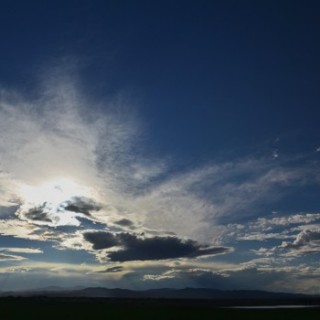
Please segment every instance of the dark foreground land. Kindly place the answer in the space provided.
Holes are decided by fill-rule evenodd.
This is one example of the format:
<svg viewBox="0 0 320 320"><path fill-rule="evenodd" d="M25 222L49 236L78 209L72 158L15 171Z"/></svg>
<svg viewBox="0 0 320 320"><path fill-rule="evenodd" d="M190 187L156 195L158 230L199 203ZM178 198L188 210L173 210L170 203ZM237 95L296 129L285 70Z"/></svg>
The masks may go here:
<svg viewBox="0 0 320 320"><path fill-rule="evenodd" d="M244 319L248 320L252 319L259 320L267 319L269 320L320 319L320 307L316 306L297 308L293 307L283 308L259 308L255 309L235 308L231 308L227 306L218 306L217 302L201 300L176 300L154 299L128 299L84 298L57 298L39 297L25 298L0 298L0 319L6 320L13 319L56 319L122 319L183 320L194 319L198 320L207 319Z"/></svg>

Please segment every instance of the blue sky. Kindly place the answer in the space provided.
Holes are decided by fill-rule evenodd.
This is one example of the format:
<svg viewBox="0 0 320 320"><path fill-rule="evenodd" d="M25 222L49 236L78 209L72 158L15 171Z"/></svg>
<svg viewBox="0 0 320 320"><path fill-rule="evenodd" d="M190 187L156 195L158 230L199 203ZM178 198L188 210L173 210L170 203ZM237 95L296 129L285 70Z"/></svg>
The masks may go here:
<svg viewBox="0 0 320 320"><path fill-rule="evenodd" d="M164 287L208 287L222 289L254 289L296 292L319 293L320 207L319 194L320 178L319 101L320 47L319 4L315 1L16 1L3 1L0 12L0 138L0 285L3 290L22 290L52 285L71 286L99 286L141 289Z"/></svg>

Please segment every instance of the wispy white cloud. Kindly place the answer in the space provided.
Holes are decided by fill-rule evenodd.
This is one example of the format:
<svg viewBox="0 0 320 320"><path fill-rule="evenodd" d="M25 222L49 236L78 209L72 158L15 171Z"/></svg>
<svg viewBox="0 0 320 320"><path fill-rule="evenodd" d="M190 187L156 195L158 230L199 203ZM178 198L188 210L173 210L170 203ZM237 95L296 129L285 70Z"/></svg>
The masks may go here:
<svg viewBox="0 0 320 320"><path fill-rule="evenodd" d="M66 225L79 225L78 216L84 213L72 211L64 212L61 203L52 200L52 194L59 190L70 197L85 197L101 204L102 208L92 215L87 214L85 218L110 223L121 220L131 209L127 199L167 169L164 161L138 156L142 149L136 150L140 133L137 119L128 107L108 101L103 105L90 101L80 92L72 78L58 72L49 74L41 88L42 92L37 99L28 99L11 92L3 90L0 99L0 150L1 154L0 165L0 204L6 208L10 206L18 206L17 214L19 218L34 224L51 226ZM70 187L56 183L62 180L77 185L74 195L70 193ZM5 216L13 214L4 208L0 213Z"/></svg>
<svg viewBox="0 0 320 320"><path fill-rule="evenodd" d="M9 254L3 253L0 252L0 262L7 261L20 261L26 259L26 258L21 256Z"/></svg>
<svg viewBox="0 0 320 320"><path fill-rule="evenodd" d="M269 218L259 218L244 225L240 224L230 224L225 228L223 238L227 241L263 241L264 246L257 249L251 249L250 252L257 256L262 257L258 259L273 259L273 264L284 266L293 261L297 258L311 254L320 254L320 215L317 213L312 214L308 213L301 213L290 215L273 217Z"/></svg>
<svg viewBox="0 0 320 320"><path fill-rule="evenodd" d="M19 253L34 254L38 254L43 253L43 250L42 250L38 248L33 248L15 247L0 247L0 253L1 251L4 252Z"/></svg>
<svg viewBox="0 0 320 320"><path fill-rule="evenodd" d="M4 220L0 220L0 235L12 236L18 238L28 239L33 240L42 240L43 236L41 234L37 234L40 229L39 227L32 225L24 221L23 221L16 219L6 219Z"/></svg>
<svg viewBox="0 0 320 320"><path fill-rule="evenodd" d="M315 226L319 225L320 219L320 213L301 213L297 214L294 214L282 216L258 218L247 222L246 224L228 224L225 229L225 236L239 240L253 240L262 241L270 239L294 239L301 230L310 229L310 223L315 223Z"/></svg>
<svg viewBox="0 0 320 320"><path fill-rule="evenodd" d="M300 232L292 242L283 242L278 248L282 249L286 249L290 251L285 255L290 256L299 256L314 253L320 253L320 225L315 228L310 229L306 229Z"/></svg>
<svg viewBox="0 0 320 320"><path fill-rule="evenodd" d="M158 184L153 186L143 194L133 199L134 211L138 213L139 218L143 217L143 223L150 228L171 231L184 236L194 237L200 241L208 241L208 234L212 237L209 241L215 241L219 235L220 220L240 220L255 215L256 210L263 204L270 203L281 198L282 192L287 186L305 184L304 171L297 168L276 167L264 159L240 160L231 162L219 163L182 173L174 175Z"/></svg>
<svg viewBox="0 0 320 320"><path fill-rule="evenodd" d="M261 227L259 228L267 230L271 227L275 227L280 226L285 227L291 225L295 225L308 224L312 222L319 221L320 223L320 213L307 213L301 214L303 213L299 214L296 214L283 216L268 218L258 218L255 223L255 225Z"/></svg>
<svg viewBox="0 0 320 320"><path fill-rule="evenodd" d="M182 171L170 170L171 163L163 159L156 159L145 155L139 139L141 131L137 117L124 106L108 102L102 105L85 97L70 77L51 75L46 80L41 93L36 99L28 99L3 90L0 99L0 201L2 218L0 226L0 234L33 240L51 241L54 248L63 249L84 250L92 253L92 249L83 239L84 228L80 230L85 223L96 224L105 231L127 232L133 227L135 235L152 238L156 235L168 235L182 239L191 239L202 245L220 245L227 237L238 240L293 240L298 231L275 230L275 228L318 222L320 214L298 214L284 217L260 218L243 226L237 221L254 217L260 205L280 199L287 187L303 185L314 179L306 167L295 165L287 166L285 162L255 157L251 157L211 163ZM74 227L71 232L56 230L62 226ZM104 263L102 256L105 252L95 255ZM224 221L236 222L224 227Z"/></svg>
<svg viewBox="0 0 320 320"><path fill-rule="evenodd" d="M86 105L79 93L71 84L65 83L60 79L48 89L42 97L35 101L25 101L21 98L3 97L0 102L0 134L1 165L2 171L6 176L6 182L11 181L12 191L16 191L16 185L23 184L32 185L42 183L51 179L70 177L86 187L94 185L96 189L111 183L115 179L104 180L106 173L111 174L115 165L111 159L117 159L126 147L128 140L132 139L133 131L133 125L122 120L120 115L113 114L110 110L102 114L92 105ZM104 157L105 168L98 167L98 162ZM19 201L19 194L15 198L3 199L1 201Z"/></svg>
<svg viewBox="0 0 320 320"><path fill-rule="evenodd" d="M25 256L16 255L19 254L39 254L44 252L41 249L37 248L28 248L10 247L0 247L0 261L21 261L27 259Z"/></svg>

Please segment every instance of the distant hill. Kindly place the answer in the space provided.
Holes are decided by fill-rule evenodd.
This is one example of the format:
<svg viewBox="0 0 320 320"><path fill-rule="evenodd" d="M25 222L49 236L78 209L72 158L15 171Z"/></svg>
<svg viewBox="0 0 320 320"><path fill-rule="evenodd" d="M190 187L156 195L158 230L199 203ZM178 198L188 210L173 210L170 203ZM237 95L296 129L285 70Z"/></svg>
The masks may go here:
<svg viewBox="0 0 320 320"><path fill-rule="evenodd" d="M223 304L242 304L245 302L250 302L250 304L254 304L266 302L275 304L290 303L295 304L299 303L314 304L320 304L320 296L314 296L301 294L272 292L252 290L239 290L227 291L204 288L195 288L173 289L166 288L141 291L137 291L117 288L113 289L101 287L77 288L70 288L48 287L37 290L14 292L4 292L0 293L0 297L28 297L69 298L106 298L147 299L182 299L205 300L213 300Z"/></svg>

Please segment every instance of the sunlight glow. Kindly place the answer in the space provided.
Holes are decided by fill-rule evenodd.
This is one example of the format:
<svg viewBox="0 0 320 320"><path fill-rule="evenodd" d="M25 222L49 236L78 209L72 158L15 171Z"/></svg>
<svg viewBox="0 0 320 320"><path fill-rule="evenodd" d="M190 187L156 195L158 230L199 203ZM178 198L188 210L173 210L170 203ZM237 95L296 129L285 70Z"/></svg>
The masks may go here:
<svg viewBox="0 0 320 320"><path fill-rule="evenodd" d="M90 197L92 193L89 188L81 186L73 180L65 178L61 178L59 179L53 180L37 186L24 185L20 186L19 194L23 201L24 202L28 202L37 205L47 202L53 205L58 205L65 201L69 200L73 197Z"/></svg>
<svg viewBox="0 0 320 320"><path fill-rule="evenodd" d="M35 219L34 223L41 225L50 225L54 226L65 225L73 225L78 226L80 223L77 217L81 216L81 213L71 212L66 213L65 206L70 200L77 198L94 198L94 193L92 189L81 185L72 179L64 178L60 178L58 179L52 180L36 186L26 185L21 185L18 192L21 203L21 205L15 214L19 215L21 219L28 219L28 212L31 212L35 210L39 210L46 216L46 220Z"/></svg>

